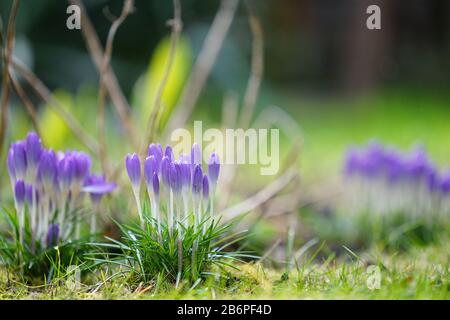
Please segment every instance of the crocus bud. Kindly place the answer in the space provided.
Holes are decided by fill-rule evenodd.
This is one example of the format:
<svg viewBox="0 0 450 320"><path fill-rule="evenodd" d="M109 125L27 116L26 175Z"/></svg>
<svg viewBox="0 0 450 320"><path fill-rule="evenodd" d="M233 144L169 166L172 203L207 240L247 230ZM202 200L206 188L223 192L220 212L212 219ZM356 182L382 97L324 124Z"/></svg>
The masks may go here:
<svg viewBox="0 0 450 320"><path fill-rule="evenodd" d="M27 136L26 141L26 147L27 159L28 165L32 168L37 168L40 158L42 150L42 144L41 140L38 135L34 132L30 132Z"/></svg>
<svg viewBox="0 0 450 320"><path fill-rule="evenodd" d="M139 186L140 184L141 172L141 167L139 158L137 154L133 153L132 155L128 154L126 158L126 167L128 174L130 180L134 187L135 186Z"/></svg>
<svg viewBox="0 0 450 320"><path fill-rule="evenodd" d="M171 163L170 159L166 156L165 155L162 159L161 164L161 174L162 180L166 187L170 187L170 171Z"/></svg>
<svg viewBox="0 0 450 320"><path fill-rule="evenodd" d="M72 184L75 173L75 161L72 156L69 155L60 160L58 164L58 177L60 184L61 191L62 190L66 190L67 192L70 188Z"/></svg>
<svg viewBox="0 0 450 320"><path fill-rule="evenodd" d="M152 178L152 184L153 192L157 200L158 198L159 200L160 190L160 186L158 176L157 174L154 174Z"/></svg>
<svg viewBox="0 0 450 320"><path fill-rule="evenodd" d="M27 184L25 186L25 196L28 204L31 205L32 205L33 201L33 194L34 190L33 185Z"/></svg>
<svg viewBox="0 0 450 320"><path fill-rule="evenodd" d="M201 165L202 163L202 153L200 148L198 144L196 143L194 143L191 150L191 162L192 168L196 169L195 168L196 165Z"/></svg>
<svg viewBox="0 0 450 320"><path fill-rule="evenodd" d="M91 166L91 159L88 155L83 152L78 152L73 154L74 158L75 166L74 176L76 181L81 184L86 178L89 175Z"/></svg>
<svg viewBox="0 0 450 320"><path fill-rule="evenodd" d="M56 179L57 174L57 170L56 155L52 150L48 151L44 150L41 155L38 167L38 174L39 178L47 189L52 188Z"/></svg>
<svg viewBox="0 0 450 320"><path fill-rule="evenodd" d="M188 190L191 184L191 168L189 163L180 163L182 174L182 188L186 190L187 188Z"/></svg>
<svg viewBox="0 0 450 320"><path fill-rule="evenodd" d="M212 153L209 160L208 165L208 176L213 188L214 188L217 183L217 182L219 176L220 168L220 162L219 157L216 153Z"/></svg>
<svg viewBox="0 0 450 320"><path fill-rule="evenodd" d="M19 209L23 207L25 199L26 192L25 188L25 184L23 180L20 179L16 181L14 191L14 195L16 203Z"/></svg>
<svg viewBox="0 0 450 320"><path fill-rule="evenodd" d="M163 155L162 152L162 148L160 144L150 144L148 151L148 156L152 156L154 157L157 164L157 169L159 172L159 169Z"/></svg>
<svg viewBox="0 0 450 320"><path fill-rule="evenodd" d="M182 183L182 173L181 169L180 164L176 163L172 163L170 167L170 185L173 191L177 194L181 191Z"/></svg>
<svg viewBox="0 0 450 320"><path fill-rule="evenodd" d="M19 179L25 179L27 167L26 148L25 142L23 141L19 141L13 145L13 160L15 171L16 177Z"/></svg>
<svg viewBox="0 0 450 320"><path fill-rule="evenodd" d="M54 246L58 243L59 233L59 225L57 224L50 224L48 228L48 230L46 238L46 242L48 247Z"/></svg>
<svg viewBox="0 0 450 320"><path fill-rule="evenodd" d="M446 172L448 173L443 174L442 179L441 177L440 190L441 192L446 195L450 193L450 172Z"/></svg>
<svg viewBox="0 0 450 320"><path fill-rule="evenodd" d="M203 176L202 169L200 165L196 165L194 171L192 181L192 190L193 194L198 195L200 195L201 189L202 191Z"/></svg>
<svg viewBox="0 0 450 320"><path fill-rule="evenodd" d="M169 158L169 159L172 163L174 160L174 156L173 151L170 145L167 145L165 150L165 154L164 155Z"/></svg>
<svg viewBox="0 0 450 320"><path fill-rule="evenodd" d="M150 155L152 156L147 157L144 163L144 173L147 186L150 186L152 183L153 176L154 174L158 174L158 164L156 159L154 155Z"/></svg>
<svg viewBox="0 0 450 320"><path fill-rule="evenodd" d="M204 202L205 200L206 202L209 198L209 181L208 176L204 175L203 177L202 184L202 188Z"/></svg>

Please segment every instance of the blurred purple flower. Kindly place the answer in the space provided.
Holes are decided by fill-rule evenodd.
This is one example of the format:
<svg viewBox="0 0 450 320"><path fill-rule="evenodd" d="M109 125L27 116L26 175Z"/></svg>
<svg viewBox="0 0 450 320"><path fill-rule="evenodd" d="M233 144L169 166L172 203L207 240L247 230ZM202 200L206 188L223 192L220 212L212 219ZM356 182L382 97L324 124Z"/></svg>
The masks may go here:
<svg viewBox="0 0 450 320"><path fill-rule="evenodd" d="M89 175L86 179L82 188L82 191L90 194L92 202L98 204L104 194L111 193L116 188L116 184L107 182L104 176L100 175Z"/></svg>
<svg viewBox="0 0 450 320"><path fill-rule="evenodd" d="M219 157L216 153L212 153L209 159L208 166L208 176L213 188L214 188L217 183L220 171L220 161Z"/></svg>
<svg viewBox="0 0 450 320"><path fill-rule="evenodd" d="M26 194L25 195L26 191L25 184L23 180L20 179L16 181L14 189L14 195L16 203L18 207L19 208L23 208L24 203Z"/></svg>
<svg viewBox="0 0 450 320"><path fill-rule="evenodd" d="M136 187L140 185L141 173L141 167L139 158L137 154L133 153L132 155L128 154L126 158L126 167L128 174L130 180L132 184Z"/></svg>
<svg viewBox="0 0 450 320"><path fill-rule="evenodd" d="M48 226L48 230L46 238L46 242L48 247L54 246L58 243L59 233L59 225L55 223L56 224L51 224Z"/></svg>

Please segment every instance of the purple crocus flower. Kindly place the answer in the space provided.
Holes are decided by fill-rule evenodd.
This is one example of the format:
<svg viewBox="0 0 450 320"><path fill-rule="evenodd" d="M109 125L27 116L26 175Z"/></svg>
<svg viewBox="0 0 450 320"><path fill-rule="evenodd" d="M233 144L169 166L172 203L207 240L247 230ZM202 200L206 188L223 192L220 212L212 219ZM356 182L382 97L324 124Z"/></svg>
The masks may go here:
<svg viewBox="0 0 450 320"><path fill-rule="evenodd" d="M360 162L359 155L356 149L352 148L347 151L344 169L344 174L348 176L350 176L358 172Z"/></svg>
<svg viewBox="0 0 450 320"><path fill-rule="evenodd" d="M93 203L98 204L100 201L103 195L112 192L116 187L116 183L108 183L103 175L89 175L86 179L82 188L82 191L90 194L91 199Z"/></svg>
<svg viewBox="0 0 450 320"><path fill-rule="evenodd" d="M51 224L48 226L48 230L46 238L46 242L48 247L54 246L57 244L59 236L59 225L57 224Z"/></svg>
<svg viewBox="0 0 450 320"><path fill-rule="evenodd" d="M181 170L182 174L182 186L185 190L190 188L191 182L191 168L189 163L180 163Z"/></svg>
<svg viewBox="0 0 450 320"><path fill-rule="evenodd" d="M182 172L180 164L176 163L172 163L170 167L170 185L174 193L177 194L181 191L182 183Z"/></svg>
<svg viewBox="0 0 450 320"><path fill-rule="evenodd" d="M160 191L160 186L158 176L157 174L154 174L152 178L152 184L153 192L155 195L156 199L159 199Z"/></svg>
<svg viewBox="0 0 450 320"><path fill-rule="evenodd" d="M196 165L201 165L202 161L202 153L200 148L198 144L196 143L194 143L191 150L191 165L194 170Z"/></svg>
<svg viewBox="0 0 450 320"><path fill-rule="evenodd" d="M26 184L25 187L25 194L27 202L30 206L33 202L33 191L35 194L35 199L37 203L38 194L36 189L30 184Z"/></svg>
<svg viewBox="0 0 450 320"><path fill-rule="evenodd" d="M24 179L26 175L27 167L26 146L25 141L20 141L14 144L13 145L13 160L15 171L16 177L20 179Z"/></svg>
<svg viewBox="0 0 450 320"><path fill-rule="evenodd" d="M39 162L42 150L42 144L41 140L38 135L34 132L30 132L27 136L26 141L25 139L26 145L27 161L29 166L32 168L36 168L39 164Z"/></svg>
<svg viewBox="0 0 450 320"><path fill-rule="evenodd" d="M217 181L219 176L220 168L220 163L219 156L215 153L213 152L210 157L208 164L208 176L211 183L213 187L214 188L217 183Z"/></svg>
<svg viewBox="0 0 450 320"><path fill-rule="evenodd" d="M20 179L16 181L14 189L14 195L16 203L19 209L22 208L23 208L24 203L26 194L26 190L24 181Z"/></svg>
<svg viewBox="0 0 450 320"><path fill-rule="evenodd" d="M158 167L157 168L158 172L159 171L159 167L161 163L162 157L163 157L162 148L160 144L150 144L148 151L148 156L152 156L154 157Z"/></svg>
<svg viewBox="0 0 450 320"><path fill-rule="evenodd" d="M126 167L130 181L135 187L140 185L141 173L141 166L139 158L137 154L133 153L132 155L128 154L126 158Z"/></svg>
<svg viewBox="0 0 450 320"><path fill-rule="evenodd" d="M166 156L165 155L162 159L161 164L161 173L162 181L165 185L166 187L170 187L170 177L171 163L170 159Z"/></svg>
<svg viewBox="0 0 450 320"><path fill-rule="evenodd" d="M144 163L144 173L147 186L151 186L153 177L154 174L158 175L158 163L155 156L153 155L149 155L151 156L147 157Z"/></svg>
<svg viewBox="0 0 450 320"><path fill-rule="evenodd" d="M74 161L74 176L76 181L81 184L86 178L89 175L91 167L91 159L88 155L83 152L75 152L77 153L73 153Z"/></svg>
<svg viewBox="0 0 450 320"><path fill-rule="evenodd" d="M450 193L450 172L447 172L442 175L440 183L440 190L443 194L447 194Z"/></svg>
<svg viewBox="0 0 450 320"><path fill-rule="evenodd" d="M192 181L192 190L195 195L199 195L202 189L203 178L203 174L202 169L200 165L196 165L194 171Z"/></svg>
<svg viewBox="0 0 450 320"><path fill-rule="evenodd" d="M164 155L169 158L169 159L172 163L174 160L174 156L173 151L170 145L167 145L165 151Z"/></svg>
<svg viewBox="0 0 450 320"><path fill-rule="evenodd" d="M202 185L203 198L206 202L209 198L209 180L207 175L205 175L203 176Z"/></svg>
<svg viewBox="0 0 450 320"><path fill-rule="evenodd" d="M72 184L75 174L76 163L74 159L71 155L68 155L61 159L58 164L58 177L60 184L60 188L63 190L69 190Z"/></svg>
<svg viewBox="0 0 450 320"><path fill-rule="evenodd" d="M44 150L41 155L38 167L38 173L39 179L43 182L45 187L49 188L53 187L57 177L57 162L55 153L51 150L48 151Z"/></svg>

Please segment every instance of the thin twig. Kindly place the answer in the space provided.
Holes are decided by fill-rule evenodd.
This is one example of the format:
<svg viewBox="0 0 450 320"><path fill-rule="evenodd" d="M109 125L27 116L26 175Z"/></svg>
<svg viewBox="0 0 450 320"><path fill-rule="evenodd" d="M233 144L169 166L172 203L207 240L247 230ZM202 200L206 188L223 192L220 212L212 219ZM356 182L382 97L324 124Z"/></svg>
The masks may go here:
<svg viewBox="0 0 450 320"><path fill-rule="evenodd" d="M1 112L0 129L0 154L1 154L5 140L8 123L8 107L10 91L9 64L10 66L12 54L15 29L15 22L17 14L20 1L18 0L14 0L12 4L6 33L6 43L4 47L3 72L2 95L0 108Z"/></svg>
<svg viewBox="0 0 450 320"><path fill-rule="evenodd" d="M36 132L40 137L41 135L41 131L39 126L38 117L36 110L36 109L31 101L25 92L20 82L11 71L9 73L10 79L14 87L14 89L17 95L21 100L25 106L26 109L29 115L34 128Z"/></svg>
<svg viewBox="0 0 450 320"><path fill-rule="evenodd" d="M264 64L264 48L263 33L261 25L257 17L250 13L249 20L250 27L253 37L252 48L251 73L247 85L244 98L242 113L240 124L242 128L247 128L251 121L259 91L263 76Z"/></svg>
<svg viewBox="0 0 450 320"><path fill-rule="evenodd" d="M230 208L223 210L220 214L224 217L225 221L232 219L236 217L241 214L249 212L253 210L262 204L266 202L283 189L296 177L299 175L296 170L291 169L287 171L277 179L251 197L235 205Z"/></svg>
<svg viewBox="0 0 450 320"><path fill-rule="evenodd" d="M78 139L89 149L95 154L98 154L98 144L91 136L87 134L83 128L70 112L65 109L53 95L49 89L45 85L34 73L19 60L14 56L11 61L11 65L14 69L16 71L23 76L35 91L48 105L51 108L59 115Z"/></svg>
<svg viewBox="0 0 450 320"><path fill-rule="evenodd" d="M130 115L131 109L121 89L117 79L110 65L107 66L105 73L104 80L106 88L111 99L116 112L124 128L133 147L138 148L137 135L135 128L132 123ZM79 6L82 15L81 24L81 30L89 52L98 71L101 72L102 68L104 55L102 46L83 4L81 0L69 0L70 3Z"/></svg>
<svg viewBox="0 0 450 320"><path fill-rule="evenodd" d="M166 133L170 133L173 130L185 124L191 114L193 109L204 86L212 68L216 60L232 22L239 2L239 0L222 0L221 5L217 13L206 37L201 50L197 58L188 80L187 84L184 88L180 101L177 105L166 129Z"/></svg>
<svg viewBox="0 0 450 320"><path fill-rule="evenodd" d="M261 26L258 19L250 11L249 22L252 35L252 49L251 70L248 81L244 97L243 107L240 119L240 124L241 128L248 128L251 122L253 115L254 109L259 92L259 90L263 75L264 53L263 34ZM238 168L236 167L230 167L227 173L227 179L224 184L224 191L220 206L227 202L230 195ZM238 151L238 153L244 152L241 147Z"/></svg>
<svg viewBox="0 0 450 320"><path fill-rule="evenodd" d="M128 15L133 11L133 0L125 0L123 6L121 14L112 24L108 34L106 45L101 68L100 71L99 92L98 97L98 115L97 120L99 140L99 156L103 172L109 179L109 164L107 156L105 121L106 83L105 78L109 67L112 54L114 38L117 31L120 26L125 20Z"/></svg>
<svg viewBox="0 0 450 320"><path fill-rule="evenodd" d="M172 28L170 49L168 58L163 75L163 76L154 100L151 113L149 117L144 141L141 150L142 155L145 151L147 145L152 141L157 125L157 121L158 115L162 113L161 102L162 97L172 68L179 36L182 30L181 9L181 5L179 0L173 0L174 11L174 15L173 19L168 22Z"/></svg>

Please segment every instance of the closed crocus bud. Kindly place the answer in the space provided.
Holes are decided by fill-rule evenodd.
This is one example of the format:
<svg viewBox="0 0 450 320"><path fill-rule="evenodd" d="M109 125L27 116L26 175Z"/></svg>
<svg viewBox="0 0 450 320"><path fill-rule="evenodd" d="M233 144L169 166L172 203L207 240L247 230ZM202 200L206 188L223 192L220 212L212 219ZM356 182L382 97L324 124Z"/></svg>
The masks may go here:
<svg viewBox="0 0 450 320"><path fill-rule="evenodd" d="M446 195L450 193L450 172L448 172L443 174L441 179L439 189L440 187L441 194L442 192L445 196Z"/></svg>
<svg viewBox="0 0 450 320"><path fill-rule="evenodd" d="M26 184L25 187L25 196L28 204L31 205L33 202L33 195L34 189L32 185L28 184Z"/></svg>
<svg viewBox="0 0 450 320"><path fill-rule="evenodd" d="M205 200L206 202L209 198L209 181L208 176L204 175L203 177L202 184L202 188L204 202Z"/></svg>
<svg viewBox="0 0 450 320"><path fill-rule="evenodd" d="M170 159L166 156L165 155L162 159L161 164L161 173L162 181L166 187L170 187L170 175L171 163Z"/></svg>
<svg viewBox="0 0 450 320"><path fill-rule="evenodd" d="M57 162L55 153L51 150L48 151L44 150L41 155L38 167L38 174L39 178L47 189L52 187L57 177Z"/></svg>
<svg viewBox="0 0 450 320"><path fill-rule="evenodd" d="M194 143L191 150L191 162L192 168L196 169L195 168L196 165L201 165L202 163L202 153L200 148L198 144L196 143Z"/></svg>
<svg viewBox="0 0 450 320"><path fill-rule="evenodd" d="M170 167L170 185L173 191L177 194L181 191L182 183L182 173L181 169L180 164L176 163L172 163Z"/></svg>
<svg viewBox="0 0 450 320"><path fill-rule="evenodd" d="M50 224L48 228L48 230L46 238L46 242L48 247L54 246L58 243L59 233L59 225L57 224Z"/></svg>
<svg viewBox="0 0 450 320"><path fill-rule="evenodd" d="M26 145L24 141L19 141L13 145L13 160L15 171L16 177L19 179L25 179L27 167L26 149Z"/></svg>
<svg viewBox="0 0 450 320"><path fill-rule="evenodd" d="M148 151L148 156L152 156L154 157L157 164L157 169L159 172L159 169L161 162L163 156L162 149L161 145L154 144L150 144Z"/></svg>
<svg viewBox="0 0 450 320"><path fill-rule="evenodd" d="M74 178L75 172L75 162L74 158L70 155L69 155L60 160L58 164L58 177L60 185L61 190L66 190L70 189L71 186Z"/></svg>
<svg viewBox="0 0 450 320"><path fill-rule="evenodd" d="M191 184L191 168L189 163L180 163L182 174L182 188L186 189L190 189L189 188Z"/></svg>
<svg viewBox="0 0 450 320"><path fill-rule="evenodd" d="M73 153L74 165L75 170L74 171L74 176L75 180L79 183L83 183L83 182L90 173L91 165L91 160L90 156L83 152L76 152L78 153Z"/></svg>
<svg viewBox="0 0 450 320"><path fill-rule="evenodd" d="M156 159L154 155L150 155L152 156L147 157L144 163L144 173L147 187L148 185L149 187L152 183L153 176L154 174L158 174L158 164Z"/></svg>
<svg viewBox="0 0 450 320"><path fill-rule="evenodd" d="M126 158L126 167L128 174L130 180L133 186L138 186L140 185L141 173L141 167L139 158L137 154L133 153L132 155L128 154Z"/></svg>
<svg viewBox="0 0 450 320"><path fill-rule="evenodd" d="M170 145L167 145L165 151L164 155L169 158L169 159L172 163L174 160L174 156L173 151Z"/></svg>
<svg viewBox="0 0 450 320"><path fill-rule="evenodd" d="M196 165L194 171L192 179L192 191L194 195L200 195L200 193L202 189L203 178L203 174L202 169L200 165Z"/></svg>
<svg viewBox="0 0 450 320"><path fill-rule="evenodd" d="M41 140L38 135L34 132L30 132L27 136L26 141L26 147L27 159L28 165L32 167L33 168L37 168L40 158L42 150L42 144Z"/></svg>
<svg viewBox="0 0 450 320"><path fill-rule="evenodd" d="M7 165L8 171L10 178L14 181L16 178L14 162L14 154L12 146L11 146L8 152L7 159Z"/></svg>
<svg viewBox="0 0 450 320"><path fill-rule="evenodd" d="M23 208L24 203L26 194L26 190L24 181L20 179L16 181L14 191L14 195L16 203L19 208Z"/></svg>
<svg viewBox="0 0 450 320"><path fill-rule="evenodd" d="M154 174L152 178L152 184L153 192L155 196L156 200L160 199L159 198L160 192L160 188L159 179L157 174Z"/></svg>
<svg viewBox="0 0 450 320"><path fill-rule="evenodd" d="M212 153L209 160L208 165L208 176L211 183L213 187L214 188L217 183L218 177L219 177L220 167L220 162L219 157L216 153Z"/></svg>

